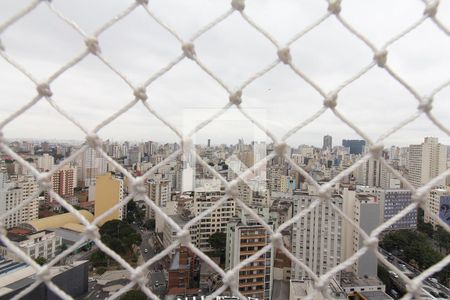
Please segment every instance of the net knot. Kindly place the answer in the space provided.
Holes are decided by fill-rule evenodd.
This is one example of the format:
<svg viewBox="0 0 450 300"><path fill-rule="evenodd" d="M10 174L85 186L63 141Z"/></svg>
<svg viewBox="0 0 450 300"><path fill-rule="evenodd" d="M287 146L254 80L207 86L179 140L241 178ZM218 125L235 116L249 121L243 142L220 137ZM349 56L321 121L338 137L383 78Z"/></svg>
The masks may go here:
<svg viewBox="0 0 450 300"><path fill-rule="evenodd" d="M321 278L315 283L314 288L322 294L325 293L328 285L328 281L322 278Z"/></svg>
<svg viewBox="0 0 450 300"><path fill-rule="evenodd" d="M101 146L101 141L99 137L95 133L91 133L87 135L86 138L87 143L91 148L96 149L96 148Z"/></svg>
<svg viewBox="0 0 450 300"><path fill-rule="evenodd" d="M225 193L228 197L233 198L233 199L238 197L239 193L236 183L232 182L226 187L225 192Z"/></svg>
<svg viewBox="0 0 450 300"><path fill-rule="evenodd" d="M378 159L380 159L382 155L384 148L385 147L381 144L377 144L370 147L370 153L371 153L373 158Z"/></svg>
<svg viewBox="0 0 450 300"><path fill-rule="evenodd" d="M142 195L146 194L146 187L143 178L137 178L132 185L133 191L136 195Z"/></svg>
<svg viewBox="0 0 450 300"><path fill-rule="evenodd" d="M232 94L229 96L229 100L232 104L239 105L242 103L242 92L243 91L240 90L236 91Z"/></svg>
<svg viewBox="0 0 450 300"><path fill-rule="evenodd" d="M282 234L278 232L271 234L271 239L274 250L276 248L281 248L283 245L283 241Z"/></svg>
<svg viewBox="0 0 450 300"><path fill-rule="evenodd" d="M231 3L232 8L238 11L242 12L245 8L245 0L232 0Z"/></svg>
<svg viewBox="0 0 450 300"><path fill-rule="evenodd" d="M194 58L196 54L194 44L190 42L187 42L182 45L182 48L184 55L190 59L194 59Z"/></svg>
<svg viewBox="0 0 450 300"><path fill-rule="evenodd" d="M337 94L334 92L330 92L325 98L323 102L323 105L328 108L333 109L337 106Z"/></svg>
<svg viewBox="0 0 450 300"><path fill-rule="evenodd" d="M92 54L96 55L100 53L101 52L100 49L98 41L96 38L92 37L85 40L85 43L88 49Z"/></svg>
<svg viewBox="0 0 450 300"><path fill-rule="evenodd" d="M279 49L278 49L277 53L280 60L281 61L285 64L289 64L291 62L292 58L290 53L290 49L287 47Z"/></svg>
<svg viewBox="0 0 450 300"><path fill-rule="evenodd" d="M432 108L432 103L433 99L431 98L426 98L428 99L423 99L419 105L418 108L420 111L427 113L431 111L433 107Z"/></svg>
<svg viewBox="0 0 450 300"><path fill-rule="evenodd" d="M374 59L378 66L382 68L383 67L384 67L387 61L387 50L383 49L384 50L380 50L374 54Z"/></svg>
<svg viewBox="0 0 450 300"><path fill-rule="evenodd" d="M430 1L427 5L424 11L424 15L428 16L429 17L435 17L436 14L438 9L439 4L439 0L433 0L435 1Z"/></svg>
<svg viewBox="0 0 450 300"><path fill-rule="evenodd" d="M234 273L230 270L231 271L228 271L222 279L223 284L227 286L232 287L236 285L236 277Z"/></svg>
<svg viewBox="0 0 450 300"><path fill-rule="evenodd" d="M288 146L287 145L285 142L280 142L282 143L278 143L274 146L274 150L277 156L281 156L279 157L286 155L287 153Z"/></svg>
<svg viewBox="0 0 450 300"><path fill-rule="evenodd" d="M341 0L331 0L329 3L328 7L328 11L333 14L339 14L341 10Z"/></svg>
<svg viewBox="0 0 450 300"><path fill-rule="evenodd" d="M51 97L53 94L48 84L46 83L42 83L38 85L36 89L40 96L45 97Z"/></svg>
<svg viewBox="0 0 450 300"><path fill-rule="evenodd" d="M193 145L193 142L191 138L190 137L186 137L182 140L181 144L182 150L185 155L188 155L192 149Z"/></svg>
<svg viewBox="0 0 450 300"><path fill-rule="evenodd" d="M90 224L89 225L85 227L84 236L88 238L90 240L97 240L101 239L101 238L98 227L94 225Z"/></svg>
<svg viewBox="0 0 450 300"><path fill-rule="evenodd" d="M180 244L184 246L190 243L190 234L188 230L184 229L183 229L176 234L177 238L180 242Z"/></svg>
<svg viewBox="0 0 450 300"><path fill-rule="evenodd" d="M372 251L376 251L377 247L378 249L378 245L379 241L378 238L374 237L369 237L368 239L364 241L364 246L370 250Z"/></svg>
<svg viewBox="0 0 450 300"><path fill-rule="evenodd" d="M148 5L148 0L136 0L137 3L141 5Z"/></svg>
<svg viewBox="0 0 450 300"><path fill-rule="evenodd" d="M4 135L2 131L0 131L0 144L4 143L5 142Z"/></svg>
<svg viewBox="0 0 450 300"><path fill-rule="evenodd" d="M0 51L5 51L5 49L3 45L1 39L0 41Z"/></svg>
<svg viewBox="0 0 450 300"><path fill-rule="evenodd" d="M411 197L411 201L414 203L415 203L420 206L420 205L426 201L426 193L424 193L418 190L414 191Z"/></svg>
<svg viewBox="0 0 450 300"><path fill-rule="evenodd" d="M411 282L407 283L405 287L406 287L407 292L413 296L413 300L414 298L418 298L420 299L421 284L417 283L413 281L409 281Z"/></svg>
<svg viewBox="0 0 450 300"><path fill-rule="evenodd" d="M37 177L37 183L42 191L47 191L52 188L52 185L50 181L50 176L48 172L41 172Z"/></svg>
<svg viewBox="0 0 450 300"><path fill-rule="evenodd" d="M36 274L37 278L42 281L45 282L49 282L52 278L49 268L46 266L42 266L38 272Z"/></svg>
<svg viewBox="0 0 450 300"><path fill-rule="evenodd" d="M318 196L323 200L327 200L331 198L331 190L322 186L321 186L318 191Z"/></svg>
<svg viewBox="0 0 450 300"><path fill-rule="evenodd" d="M145 285L147 281L146 276L146 274L141 270L137 268L131 273L130 280L135 283L139 285L140 286Z"/></svg>
<svg viewBox="0 0 450 300"><path fill-rule="evenodd" d="M146 93L146 89L143 87L139 87L134 90L134 96L138 99L142 101L146 101L148 98L147 94Z"/></svg>

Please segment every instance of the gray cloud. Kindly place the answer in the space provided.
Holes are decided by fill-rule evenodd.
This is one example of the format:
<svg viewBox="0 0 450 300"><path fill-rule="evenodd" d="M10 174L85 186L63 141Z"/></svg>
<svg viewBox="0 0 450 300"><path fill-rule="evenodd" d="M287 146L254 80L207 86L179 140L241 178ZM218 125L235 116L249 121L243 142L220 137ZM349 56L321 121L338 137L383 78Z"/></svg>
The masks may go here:
<svg viewBox="0 0 450 300"><path fill-rule="evenodd" d="M103 56L137 86L181 53L179 42L151 19L141 7L101 35L99 40ZM43 80L85 48L83 38L49 11L43 2L37 9L1 34L6 53L19 62L36 77ZM233 89L276 58L276 48L264 37L248 25L235 13L194 42L200 60ZM371 62L371 50L332 17L292 45L291 52L295 64L326 91L330 91ZM89 56L52 83L54 101L88 128L92 128L132 99L131 89L95 57ZM224 106L228 100L228 94L193 62L186 59L148 87L149 103L166 118L180 128L187 124L191 127ZM383 70L376 67L339 93L339 110L372 138L376 138L416 110L417 100ZM265 123L278 137L318 110L322 104L322 97L286 66L280 64L270 72L249 85L243 92L243 106L266 117ZM450 77L450 44L447 36L428 20L414 31L389 47L388 64L424 96ZM345 0L341 14L378 47L420 18L423 11L420 1L379 1ZM282 44L324 14L327 8L325 1L247 0L246 13ZM152 0L148 7L186 40L200 28L229 9L229 1L182 1ZM6 137L82 139L82 133L44 102L38 104L5 128ZM138 140L176 141L176 136L139 104L100 132L101 137L119 140ZM129 5L132 1L60 1L52 1L59 10L90 34L105 22ZM35 95L34 84L0 58L0 119L4 119L31 99ZM215 143L234 142L241 137L250 140L255 133L250 123L231 110L198 134L197 141L202 143L210 136ZM321 144L323 134L333 134L335 145L343 138L358 138L355 132L327 111L323 116L289 139L290 144ZM423 136L438 136L443 143L450 144L450 138L437 128L424 116L387 139L386 143L404 145L421 142ZM450 113L450 87L435 96L434 113L448 128ZM0 24L25 6L29 1L9 1L0 2ZM450 18L450 4L443 2L437 17L445 23ZM192 113L187 121L186 111Z"/></svg>

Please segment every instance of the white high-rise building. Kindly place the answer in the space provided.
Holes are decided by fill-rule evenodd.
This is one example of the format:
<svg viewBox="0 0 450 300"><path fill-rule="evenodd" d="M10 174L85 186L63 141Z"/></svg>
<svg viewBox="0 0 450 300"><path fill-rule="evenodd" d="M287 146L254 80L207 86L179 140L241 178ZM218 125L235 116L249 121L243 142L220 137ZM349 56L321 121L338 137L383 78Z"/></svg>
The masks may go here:
<svg viewBox="0 0 450 300"><path fill-rule="evenodd" d="M108 164L107 160L99 155L95 149L89 148L83 153L80 159L79 164L81 173L79 177L78 177L81 182L82 186L88 187L94 185L95 185L96 176L102 175L111 170L108 169Z"/></svg>
<svg viewBox="0 0 450 300"><path fill-rule="evenodd" d="M34 194L38 192L38 186L34 177L32 176L12 176L10 181L4 184L3 188L0 191L0 215L4 214L13 209ZM30 203L4 219L3 224L8 229L19 225L19 224L27 222L38 218L39 202L37 194L36 196Z"/></svg>
<svg viewBox="0 0 450 300"><path fill-rule="evenodd" d="M426 137L421 145L409 145L409 171L408 180L416 188L424 185L433 178L444 172L447 168L447 146L438 143L438 138L430 137ZM445 183L444 179L442 183Z"/></svg>
<svg viewBox="0 0 450 300"><path fill-rule="evenodd" d="M356 224L369 235L380 223L380 204L376 195L365 193L358 193L345 189L343 193L344 203L343 211L347 216L351 217ZM343 224L343 260L347 259L359 250L363 245L363 240L358 230L351 225L348 221ZM377 277L377 259L374 253L370 252L367 252L362 256L352 265L351 270L355 273L357 277Z"/></svg>
<svg viewBox="0 0 450 300"><path fill-rule="evenodd" d="M41 156L39 156L38 155L36 164L38 169L41 171L47 171L53 168L54 164L54 157L48 154L49 153L45 153Z"/></svg>
<svg viewBox="0 0 450 300"><path fill-rule="evenodd" d="M322 202L306 215L301 218L293 225L292 236L292 253L301 261L309 267L312 271L318 275L324 274L342 261L342 217L334 211L328 202ZM293 196L293 214L294 216L303 210L308 208L313 202L319 198L311 193L299 192L295 192ZM309 278L308 274L296 264L292 264L291 278L296 279ZM333 195L331 202L342 210L343 200L340 195Z"/></svg>

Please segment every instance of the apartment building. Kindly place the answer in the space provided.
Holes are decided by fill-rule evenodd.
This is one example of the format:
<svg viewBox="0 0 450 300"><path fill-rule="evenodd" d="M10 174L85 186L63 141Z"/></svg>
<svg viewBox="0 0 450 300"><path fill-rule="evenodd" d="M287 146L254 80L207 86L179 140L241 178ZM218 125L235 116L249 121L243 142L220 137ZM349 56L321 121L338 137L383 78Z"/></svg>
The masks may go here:
<svg viewBox="0 0 450 300"><path fill-rule="evenodd" d="M11 176L10 180L3 184L0 190L0 214L2 215L8 213L8 211L12 210L33 195L36 195L28 204L6 217L2 222L7 229L18 226L18 225L38 218L39 202L37 193L38 191L38 186L34 177L32 176L24 176L20 175L18 176Z"/></svg>
<svg viewBox="0 0 450 300"><path fill-rule="evenodd" d="M270 237L265 227L245 215L231 219L228 223L226 233L227 238L226 243L226 270L232 269L242 261L253 255L265 246L270 243ZM239 290L243 296L267 300L271 299L272 289L274 250L271 249L249 264L239 270L237 279Z"/></svg>

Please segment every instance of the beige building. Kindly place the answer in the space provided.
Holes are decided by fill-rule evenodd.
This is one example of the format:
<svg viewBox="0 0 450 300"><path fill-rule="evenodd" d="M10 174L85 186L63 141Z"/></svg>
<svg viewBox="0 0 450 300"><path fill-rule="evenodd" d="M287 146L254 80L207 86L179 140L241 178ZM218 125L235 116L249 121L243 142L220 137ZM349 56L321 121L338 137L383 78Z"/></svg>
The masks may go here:
<svg viewBox="0 0 450 300"><path fill-rule="evenodd" d="M50 229L59 228L66 228L78 232L84 232L84 227L78 218L72 213L66 213L38 219L22 223L21 226L19 226L32 232L36 232ZM86 218L89 223L93 221L94 217L89 211L85 210L79 210L78 212L84 217Z"/></svg>
<svg viewBox="0 0 450 300"><path fill-rule="evenodd" d="M54 157L48 154L49 153L45 153L41 156L38 156L36 161L36 165L39 170L44 172L47 171L48 171L53 168L54 164Z"/></svg>
<svg viewBox="0 0 450 300"><path fill-rule="evenodd" d="M106 174L98 176L96 178L95 200L94 213L97 218L99 216L118 203L123 199L123 180L114 177L112 173L106 173ZM105 218L100 222L100 226L108 221L116 219L122 219L123 206L114 211Z"/></svg>
<svg viewBox="0 0 450 300"><path fill-rule="evenodd" d="M165 207L170 200L171 192L171 183L169 180L159 178L148 180L148 195L151 200L159 207ZM146 218L155 219L155 213L150 206L146 205Z"/></svg>
<svg viewBox="0 0 450 300"><path fill-rule="evenodd" d="M430 137L426 137L421 145L409 145L409 171L408 180L416 188L424 185L433 178L444 172L447 168L447 146L438 143L438 138ZM443 180L442 185L446 182Z"/></svg>

